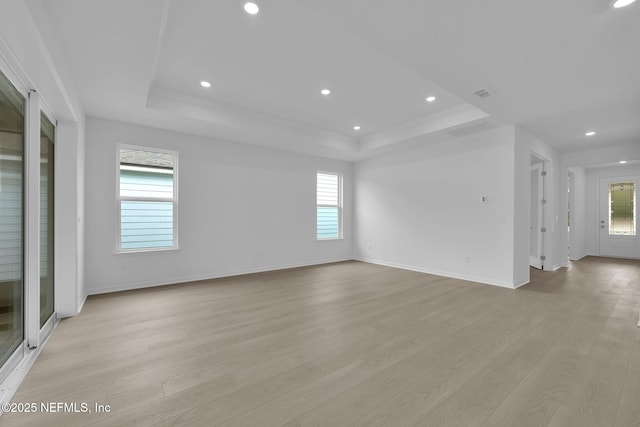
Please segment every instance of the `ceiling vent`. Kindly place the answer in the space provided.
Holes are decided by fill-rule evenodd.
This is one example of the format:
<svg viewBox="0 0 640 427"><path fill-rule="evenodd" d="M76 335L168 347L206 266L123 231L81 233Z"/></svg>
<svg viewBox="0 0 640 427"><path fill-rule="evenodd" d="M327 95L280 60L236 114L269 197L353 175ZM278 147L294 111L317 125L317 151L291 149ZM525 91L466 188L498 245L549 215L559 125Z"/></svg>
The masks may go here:
<svg viewBox="0 0 640 427"><path fill-rule="evenodd" d="M487 98L492 96L496 94L496 92L489 87L487 85L487 87L474 91L473 94L480 98Z"/></svg>

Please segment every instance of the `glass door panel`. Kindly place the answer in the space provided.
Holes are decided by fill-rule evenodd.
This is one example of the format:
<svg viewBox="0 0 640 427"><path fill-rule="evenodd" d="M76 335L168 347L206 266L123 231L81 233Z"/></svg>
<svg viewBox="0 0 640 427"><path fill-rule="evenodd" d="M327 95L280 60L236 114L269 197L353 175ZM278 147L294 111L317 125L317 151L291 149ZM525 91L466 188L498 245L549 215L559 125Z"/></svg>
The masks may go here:
<svg viewBox="0 0 640 427"><path fill-rule="evenodd" d="M54 242L54 149L55 127L45 115L41 113L40 158L40 328L44 325L54 312L54 250L53 246Z"/></svg>
<svg viewBox="0 0 640 427"><path fill-rule="evenodd" d="M636 236L635 193L635 181L628 182L617 182L609 183L609 235L625 235Z"/></svg>
<svg viewBox="0 0 640 427"><path fill-rule="evenodd" d="M6 77L0 71L0 368L24 340L23 313L23 249L24 245L23 224L23 192L25 100Z"/></svg>

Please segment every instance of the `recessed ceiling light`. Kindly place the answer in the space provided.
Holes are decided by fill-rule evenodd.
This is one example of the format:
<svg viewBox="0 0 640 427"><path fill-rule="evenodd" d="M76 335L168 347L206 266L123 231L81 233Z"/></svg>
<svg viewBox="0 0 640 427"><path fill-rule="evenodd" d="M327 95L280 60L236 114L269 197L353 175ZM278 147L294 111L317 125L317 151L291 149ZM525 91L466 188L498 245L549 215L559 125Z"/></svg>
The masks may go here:
<svg viewBox="0 0 640 427"><path fill-rule="evenodd" d="M258 13L259 12L259 8L257 4L253 2L246 2L244 5L244 10L249 14L254 15Z"/></svg>
<svg viewBox="0 0 640 427"><path fill-rule="evenodd" d="M621 8L629 5L635 2L635 0L616 0L614 4L613 5L614 8Z"/></svg>
<svg viewBox="0 0 640 427"><path fill-rule="evenodd" d="M597 133L594 131L588 131L590 132L586 132L585 135L586 136L593 136Z"/></svg>
<svg viewBox="0 0 640 427"><path fill-rule="evenodd" d="M352 128L357 131L358 131L362 128L361 127L357 125Z"/></svg>
<svg viewBox="0 0 640 427"><path fill-rule="evenodd" d="M211 87L211 83L207 81L202 81L201 80L200 85L205 88L209 88Z"/></svg>
<svg viewBox="0 0 640 427"><path fill-rule="evenodd" d="M618 162L621 164L624 164L628 162L626 160L622 160Z"/></svg>
<svg viewBox="0 0 640 427"><path fill-rule="evenodd" d="M325 96L330 94L332 92L328 89L322 89L321 92L322 95L326 95Z"/></svg>
<svg viewBox="0 0 640 427"><path fill-rule="evenodd" d="M436 98L435 96L430 96L426 98L426 101L429 102L433 102L437 99Z"/></svg>

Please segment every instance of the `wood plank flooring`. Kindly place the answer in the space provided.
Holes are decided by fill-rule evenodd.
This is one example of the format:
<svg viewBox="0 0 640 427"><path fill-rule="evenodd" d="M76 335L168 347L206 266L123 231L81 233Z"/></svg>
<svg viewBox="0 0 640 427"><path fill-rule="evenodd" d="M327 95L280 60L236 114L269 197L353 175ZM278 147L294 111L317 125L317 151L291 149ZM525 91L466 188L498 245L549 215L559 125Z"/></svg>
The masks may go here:
<svg viewBox="0 0 640 427"><path fill-rule="evenodd" d="M0 419L1 426L377 426L640 426L640 329L636 326L640 309L640 261L586 258L556 272L532 271L532 282L516 291L359 262L347 262L89 297L80 316L61 321L12 402L86 402L92 413L64 413L4 414ZM110 413L95 413L95 404L110 405Z"/></svg>

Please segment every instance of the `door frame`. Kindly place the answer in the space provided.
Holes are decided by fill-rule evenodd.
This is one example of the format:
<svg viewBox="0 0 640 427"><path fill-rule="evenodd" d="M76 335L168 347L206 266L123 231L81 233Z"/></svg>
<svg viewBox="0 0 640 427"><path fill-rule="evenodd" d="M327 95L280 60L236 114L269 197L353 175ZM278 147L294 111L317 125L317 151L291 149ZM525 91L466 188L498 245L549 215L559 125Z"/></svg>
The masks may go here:
<svg viewBox="0 0 640 427"><path fill-rule="evenodd" d="M539 202L537 211L538 213L538 223L537 225L538 231L536 235L538 239L538 257L533 257L530 250L529 250L530 266L538 269L545 270L546 252L546 241L545 237L546 231L546 186L546 178L548 166L548 159L532 151L530 152L530 178L532 170L540 170L538 182L538 198ZM529 236L529 248L531 247L531 226L531 216L529 222L530 231ZM531 191L531 183L530 181L529 192L529 201L531 204L533 195ZM538 160L534 163L531 162L534 158Z"/></svg>
<svg viewBox="0 0 640 427"><path fill-rule="evenodd" d="M542 207L540 200L543 196L541 183L543 178L541 175L543 168L542 162L531 165L530 172L531 181L530 184L530 222L529 227L530 231L529 236L529 265L537 269L543 269L543 263L540 257L542 254L542 237L540 231L541 223L543 214ZM531 249L532 240L534 235L537 237L537 253L532 256ZM535 212L536 220L534 225L533 213ZM536 176L537 184L534 180L534 171ZM533 191L535 187L537 187L537 192ZM539 231L534 232L534 227ZM534 201L534 193L536 197Z"/></svg>

